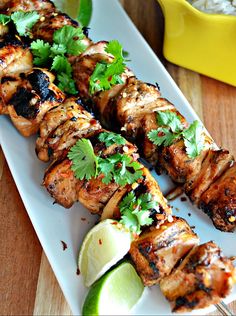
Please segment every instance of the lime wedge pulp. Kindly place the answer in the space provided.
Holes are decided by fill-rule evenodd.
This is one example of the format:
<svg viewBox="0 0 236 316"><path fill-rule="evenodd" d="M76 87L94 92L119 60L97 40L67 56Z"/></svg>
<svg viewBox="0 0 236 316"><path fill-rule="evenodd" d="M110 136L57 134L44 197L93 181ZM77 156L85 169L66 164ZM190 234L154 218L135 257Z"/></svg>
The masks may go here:
<svg viewBox="0 0 236 316"><path fill-rule="evenodd" d="M144 286L140 278L131 264L127 262L123 262L117 266L107 273L94 284L89 291L84 303L82 311L82 315L119 315L123 314L127 315L130 310L138 301L142 295L144 288Z"/></svg>
<svg viewBox="0 0 236 316"><path fill-rule="evenodd" d="M130 231L126 229L123 225L114 220L107 219L94 226L88 233L85 238L82 244L79 254L79 258L78 262L79 268L81 273L84 278L84 282L86 286L90 286L92 284L98 279L107 271L127 254L130 248L131 242L131 235Z"/></svg>

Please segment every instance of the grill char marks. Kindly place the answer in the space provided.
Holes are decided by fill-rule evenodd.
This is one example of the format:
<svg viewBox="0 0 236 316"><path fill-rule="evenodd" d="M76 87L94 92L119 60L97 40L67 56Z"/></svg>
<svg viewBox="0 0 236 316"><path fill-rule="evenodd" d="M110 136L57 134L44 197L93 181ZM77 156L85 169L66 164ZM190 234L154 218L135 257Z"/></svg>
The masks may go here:
<svg viewBox="0 0 236 316"><path fill-rule="evenodd" d="M173 216L173 222L169 223L165 223L158 228L159 229L153 227L149 230L141 234L137 240L132 243L130 251L131 257L139 274L141 277L145 285L150 286L159 283L162 278L170 274L175 266L193 247L199 243L199 240L197 236L191 229L187 223L182 219Z"/></svg>
<svg viewBox="0 0 236 316"><path fill-rule="evenodd" d="M73 66L75 79L79 90L86 99L90 99L94 111L98 114L103 126L117 132L122 132L127 139L137 144L144 157L155 166L158 172L166 171L174 181L183 185L192 202L204 209L211 218L217 228L224 231L233 231L236 226L236 221L232 222L228 222L227 210L232 209L233 205L228 199L221 199L222 204L220 207L218 203L214 206L202 199L203 195L215 182L220 176L230 165L230 161L235 159L225 150L218 150L212 139L207 134L203 133L204 141L204 150L195 158L189 158L183 140L178 139L168 146L155 146L148 138L148 134L151 130L159 128L156 118L156 111L172 111L180 117L183 127L187 128L189 125L186 120L175 108L169 101L161 97L160 93L157 87L140 81L130 74L126 78L123 85L116 85L107 91L98 92L92 96L89 93L89 80L97 61L108 58L101 50L101 43L93 44L93 49L88 49L89 53L77 58ZM236 185L233 181L234 190L236 192Z"/></svg>
<svg viewBox="0 0 236 316"><path fill-rule="evenodd" d="M64 150L66 150L75 144L77 140L83 137L91 137L97 130L101 129L99 122L95 120L91 114L84 110L82 106L78 104L77 100L73 98L68 99L62 104L48 111L45 115L43 121L40 126L40 135L36 142L36 151L38 158L44 161L49 161L50 158L57 159L61 155Z"/></svg>
<svg viewBox="0 0 236 316"><path fill-rule="evenodd" d="M46 112L51 108L55 107L64 100L64 94L52 83L54 76L47 71L38 69L34 69L33 71L24 76L23 75L21 80L17 81L18 87L14 86L14 90L9 87L9 93L6 93L8 100L6 99L8 112L13 123L23 136L29 136L34 134L38 131L40 122L41 122ZM9 98L9 94L12 94L11 98Z"/></svg>
<svg viewBox="0 0 236 316"><path fill-rule="evenodd" d="M194 308L203 308L211 304L217 304L224 297L229 294L233 282L235 277L235 269L230 259L223 256L219 247L214 242L210 242L194 247L176 269L168 276L161 280L160 285L162 291L166 298L170 301L173 312L178 312L182 313L191 311Z"/></svg>

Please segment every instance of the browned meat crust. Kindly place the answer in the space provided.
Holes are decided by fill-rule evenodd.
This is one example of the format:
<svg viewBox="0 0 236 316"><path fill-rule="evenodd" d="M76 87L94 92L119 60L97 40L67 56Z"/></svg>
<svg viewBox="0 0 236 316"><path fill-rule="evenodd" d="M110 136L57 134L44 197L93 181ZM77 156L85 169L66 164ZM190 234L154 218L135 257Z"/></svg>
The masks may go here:
<svg viewBox="0 0 236 316"><path fill-rule="evenodd" d="M236 271L230 259L223 256L220 248L214 242L209 242L198 246L194 247L180 265L168 276L162 279L160 283L161 290L165 296L170 302L172 307L172 311L181 313L188 312L196 308L204 308L210 305L219 303L221 299L228 295L235 280Z"/></svg>
<svg viewBox="0 0 236 316"><path fill-rule="evenodd" d="M157 229L153 227L139 236L138 239L132 242L130 250L131 257L135 265L136 269L141 277L144 285L150 286L159 283L162 278L170 274L175 266L191 249L199 243L199 239L195 233L191 229L185 220L173 216L173 222L166 222Z"/></svg>
<svg viewBox="0 0 236 316"><path fill-rule="evenodd" d="M200 200L200 206L212 219L215 226L219 229L223 231L234 231L236 224L236 189L235 191L236 183L236 163L234 162L229 169L226 170L217 181L211 184L209 188L202 196Z"/></svg>

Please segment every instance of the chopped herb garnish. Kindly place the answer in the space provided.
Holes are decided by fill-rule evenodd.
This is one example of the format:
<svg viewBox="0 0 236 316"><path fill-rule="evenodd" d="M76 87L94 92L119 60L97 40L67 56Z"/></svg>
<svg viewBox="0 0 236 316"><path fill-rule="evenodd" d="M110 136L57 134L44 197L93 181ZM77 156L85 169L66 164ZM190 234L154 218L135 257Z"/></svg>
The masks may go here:
<svg viewBox="0 0 236 316"><path fill-rule="evenodd" d="M72 161L72 165L71 169L75 172L75 177L81 180L83 179L87 179L88 180L97 175L97 157L94 152L91 142L88 140L83 138L79 140L78 140L76 144L71 148L68 154L68 158Z"/></svg>
<svg viewBox="0 0 236 316"><path fill-rule="evenodd" d="M110 54L114 56L114 59L110 63L106 61L98 62L93 73L90 78L90 93L93 94L98 91L109 90L113 85L118 84L122 84L123 82L121 75L125 70L126 65L125 64L125 60L123 56L123 50L121 44L116 40L108 42L105 51Z"/></svg>
<svg viewBox="0 0 236 316"><path fill-rule="evenodd" d="M0 15L0 24L5 25L9 23L11 21L11 17L7 15L1 14Z"/></svg>
<svg viewBox="0 0 236 316"><path fill-rule="evenodd" d="M77 28L69 25L66 25L61 28L55 31L53 37L54 44L55 43L59 45L63 45L66 49L66 53L72 55L76 56L83 52L86 48L85 44L81 41L85 36L82 29L81 28Z"/></svg>
<svg viewBox="0 0 236 316"><path fill-rule="evenodd" d="M126 143L126 139L119 134L118 134L111 132L104 132L99 134L98 138L100 141L105 143L106 147L108 147L114 144L121 145L125 145Z"/></svg>
<svg viewBox="0 0 236 316"><path fill-rule="evenodd" d="M31 43L31 49L34 56L34 65L42 67L49 67L57 73L57 83L59 88L63 91L70 94L77 94L78 92L76 88L75 82L72 77L72 67L67 58L65 54L70 54L75 55L79 54L86 49L84 44L79 41L85 37L81 28L75 28L75 27L66 25L60 29L55 31L53 36L54 42L52 45L39 39Z"/></svg>
<svg viewBox="0 0 236 316"><path fill-rule="evenodd" d="M22 36L30 35L30 31L31 29L38 20L39 20L40 16L36 11L26 12L20 11L18 11L11 14L11 18L15 25L18 33Z"/></svg>
<svg viewBox="0 0 236 316"><path fill-rule="evenodd" d="M152 224L153 220L150 216L151 209L157 209L158 205L157 201L153 200L153 196L149 193L142 194L137 198L132 190L131 192L126 195L119 205L121 216L121 223L123 224L133 232L140 234L141 232L141 226L150 225Z"/></svg>
<svg viewBox="0 0 236 316"><path fill-rule="evenodd" d="M74 95L78 92L75 85L75 81L72 78L72 76L65 73L61 73L57 75L58 85L59 88L63 91L70 94Z"/></svg>
<svg viewBox="0 0 236 316"><path fill-rule="evenodd" d="M34 64L37 66L46 66L49 60L50 53L51 51L51 47L49 43L42 41L44 40L37 39L37 40L32 42L31 45L31 49L34 56Z"/></svg>
<svg viewBox="0 0 236 316"><path fill-rule="evenodd" d="M169 111L161 111L157 113L157 120L159 125L162 126L155 130L151 130L148 134L148 138L157 146L169 146L173 144L174 140L182 138L184 142L186 149L187 154L190 158L194 158L198 156L203 149L204 145L204 137L202 131L202 127L199 122L195 120L187 129L182 125L180 117L176 113Z"/></svg>
<svg viewBox="0 0 236 316"><path fill-rule="evenodd" d="M102 182L107 184L113 181L120 185L132 184L141 178L143 173L142 169L142 165L138 162L133 160L130 156L123 154L115 154L110 156L106 158L99 157L95 155L92 145L90 141L86 139L81 139L71 148L68 154L68 158L73 162L72 166L72 170L75 172L75 176L79 179L86 179L88 180L100 174L103 174Z"/></svg>
<svg viewBox="0 0 236 316"><path fill-rule="evenodd" d="M133 161L131 157L127 155L118 153L110 156L106 158L98 158L98 167L99 173L101 173L105 176L102 180L103 183L107 184L114 180L118 184L122 186L126 184L131 184L135 182L142 177L143 172L142 170L142 166L138 161Z"/></svg>
<svg viewBox="0 0 236 316"><path fill-rule="evenodd" d="M191 158L195 158L196 157L200 154L204 147L204 138L202 134L202 127L198 121L196 119L188 128L183 131L183 136L184 142L188 156Z"/></svg>

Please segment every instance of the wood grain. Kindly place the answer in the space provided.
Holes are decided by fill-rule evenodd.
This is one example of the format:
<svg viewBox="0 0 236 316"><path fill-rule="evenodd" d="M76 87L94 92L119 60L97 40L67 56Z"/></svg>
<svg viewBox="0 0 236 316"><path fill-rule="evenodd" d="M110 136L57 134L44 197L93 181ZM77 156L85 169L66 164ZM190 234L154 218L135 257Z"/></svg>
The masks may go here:
<svg viewBox="0 0 236 316"><path fill-rule="evenodd" d="M1 249L0 256L0 315L71 315L70 308L66 302L51 268L39 243L23 205L1 150L0 151L0 228L0 245ZM156 0L120 0L122 4L130 17L158 56L162 61L181 90L200 117L213 137L219 145L229 149L236 155L236 131L234 124L236 117L235 101L236 97L236 88L230 86L167 62L163 57L162 53L164 21L160 8ZM236 315L236 302L229 305ZM221 315L217 311L211 315Z"/></svg>

